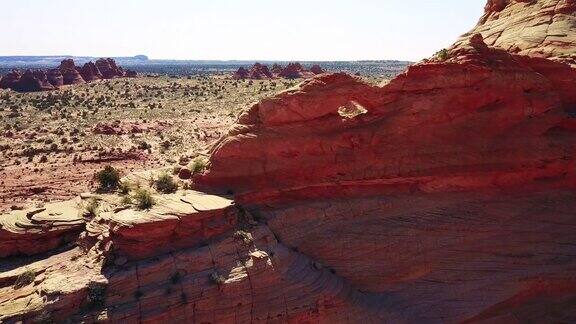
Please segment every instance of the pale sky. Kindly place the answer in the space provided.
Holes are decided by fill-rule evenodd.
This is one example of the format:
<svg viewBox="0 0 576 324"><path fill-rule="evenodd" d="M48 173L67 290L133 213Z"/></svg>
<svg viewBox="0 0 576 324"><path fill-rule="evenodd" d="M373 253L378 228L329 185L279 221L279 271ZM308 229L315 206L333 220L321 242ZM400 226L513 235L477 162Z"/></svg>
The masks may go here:
<svg viewBox="0 0 576 324"><path fill-rule="evenodd" d="M418 60L452 44L457 37L472 28L482 16L485 0L211 0L0 0L0 56L14 55L130 56L144 54L154 59L267 60L349 60L382 59Z"/></svg>

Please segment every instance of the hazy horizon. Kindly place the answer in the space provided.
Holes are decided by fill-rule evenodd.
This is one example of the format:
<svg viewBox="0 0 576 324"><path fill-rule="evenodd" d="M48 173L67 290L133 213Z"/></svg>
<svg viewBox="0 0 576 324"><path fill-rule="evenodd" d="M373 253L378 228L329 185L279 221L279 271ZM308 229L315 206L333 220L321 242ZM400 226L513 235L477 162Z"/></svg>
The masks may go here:
<svg viewBox="0 0 576 324"><path fill-rule="evenodd" d="M8 32L4 33L0 56L57 56L128 57L146 54L150 59L169 60L251 61L328 61L393 60L418 61L453 43L457 37L472 28L481 15L485 0L459 1L455 0L435 1L423 1L411 7L401 0L378 1L368 0L314 1L295 0L288 4L259 0L246 1L218 0L209 3L201 1L167 0L158 5L152 0L130 0L119 2L108 0L93 2L62 0L45 1L37 0L25 0L3 4L0 19Z"/></svg>

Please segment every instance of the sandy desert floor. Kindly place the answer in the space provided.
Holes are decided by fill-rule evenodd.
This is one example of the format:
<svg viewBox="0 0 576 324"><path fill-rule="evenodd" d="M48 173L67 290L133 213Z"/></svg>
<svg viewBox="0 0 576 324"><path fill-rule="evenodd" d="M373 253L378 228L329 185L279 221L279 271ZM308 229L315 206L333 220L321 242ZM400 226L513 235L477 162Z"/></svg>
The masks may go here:
<svg viewBox="0 0 576 324"><path fill-rule="evenodd" d="M300 80L252 80L238 81L222 75L187 77L141 77L134 79L117 79L66 88L51 92L22 94L0 89L0 210L17 209L45 201L65 199L94 188L93 175L105 165L109 164L125 172L182 164L186 164L222 135L242 111L258 100L296 85Z"/></svg>

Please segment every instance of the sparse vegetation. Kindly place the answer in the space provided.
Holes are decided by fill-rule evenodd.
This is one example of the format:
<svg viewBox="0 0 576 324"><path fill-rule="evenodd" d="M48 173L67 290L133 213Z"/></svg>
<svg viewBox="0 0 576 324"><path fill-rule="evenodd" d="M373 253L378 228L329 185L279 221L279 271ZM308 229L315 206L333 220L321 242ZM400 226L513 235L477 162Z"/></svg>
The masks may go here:
<svg viewBox="0 0 576 324"><path fill-rule="evenodd" d="M174 180L172 176L167 173L163 173L154 181L154 185L157 190L162 193L169 194L169 193L173 193L178 189L178 185L177 184Z"/></svg>
<svg viewBox="0 0 576 324"><path fill-rule="evenodd" d="M90 199L86 205L85 210L85 215L92 217L92 218L97 216L100 203L98 199L93 197L94 198L90 198Z"/></svg>
<svg viewBox="0 0 576 324"><path fill-rule="evenodd" d="M208 163L208 162L207 158L203 157L198 157L193 161L191 169L194 174L202 173L206 170Z"/></svg>
<svg viewBox="0 0 576 324"><path fill-rule="evenodd" d="M217 272L212 272L209 277L211 282L216 285L221 285L225 283L225 278Z"/></svg>
<svg viewBox="0 0 576 324"><path fill-rule="evenodd" d="M128 195L132 189L132 184L127 181L123 181L118 184L118 190L119 194L124 195Z"/></svg>
<svg viewBox="0 0 576 324"><path fill-rule="evenodd" d="M436 57L441 61L447 61L445 60L449 59L449 53L447 49L443 49L436 53Z"/></svg>
<svg viewBox="0 0 576 324"><path fill-rule="evenodd" d="M13 288L18 289L24 287L34 282L36 275L34 271L30 269L27 269L19 275L14 283Z"/></svg>
<svg viewBox="0 0 576 324"><path fill-rule="evenodd" d="M98 172L95 176L99 183L99 188L104 191L109 191L113 190L117 188L120 180L120 175L119 171L109 165L102 170Z"/></svg>
<svg viewBox="0 0 576 324"><path fill-rule="evenodd" d="M140 188L136 190L134 197L136 201L137 207L140 209L150 209L155 203L155 201L151 194L149 190Z"/></svg>
<svg viewBox="0 0 576 324"><path fill-rule="evenodd" d="M86 301L89 308L100 308L104 306L106 293L106 285L102 283L90 282L88 286L87 300Z"/></svg>
<svg viewBox="0 0 576 324"><path fill-rule="evenodd" d="M250 233L247 232L242 230L238 230L234 232L233 237L237 240L241 240L244 244L248 245L252 243L253 239Z"/></svg>

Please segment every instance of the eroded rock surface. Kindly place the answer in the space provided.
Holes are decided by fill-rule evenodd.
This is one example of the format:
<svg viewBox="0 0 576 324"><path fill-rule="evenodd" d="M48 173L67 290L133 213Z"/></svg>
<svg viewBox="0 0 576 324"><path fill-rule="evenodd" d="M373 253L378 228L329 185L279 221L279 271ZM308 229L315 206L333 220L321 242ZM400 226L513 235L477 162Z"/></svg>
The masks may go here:
<svg viewBox="0 0 576 324"><path fill-rule="evenodd" d="M486 11L479 23L471 32L463 36L462 41L477 33L481 33L489 46L501 48L510 52L526 55L550 58L572 64L576 63L576 9L576 2L572 0L539 0L535 1L521 0L490 0L486 6Z"/></svg>

